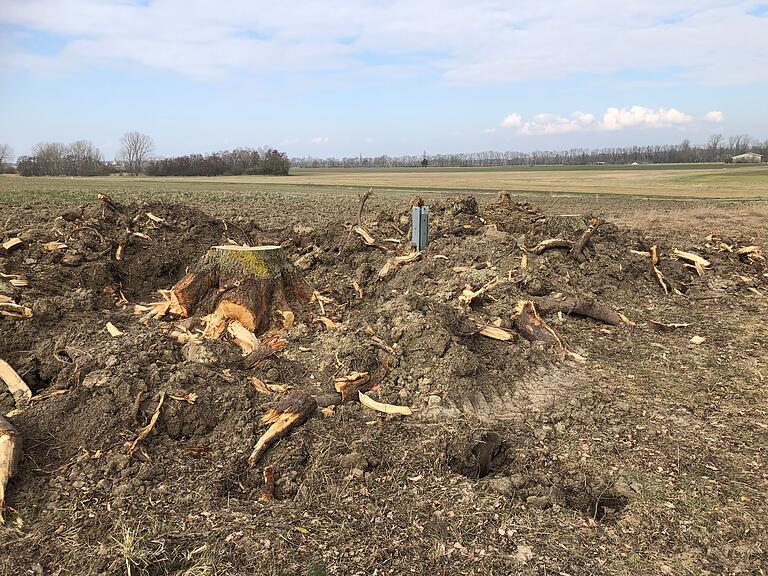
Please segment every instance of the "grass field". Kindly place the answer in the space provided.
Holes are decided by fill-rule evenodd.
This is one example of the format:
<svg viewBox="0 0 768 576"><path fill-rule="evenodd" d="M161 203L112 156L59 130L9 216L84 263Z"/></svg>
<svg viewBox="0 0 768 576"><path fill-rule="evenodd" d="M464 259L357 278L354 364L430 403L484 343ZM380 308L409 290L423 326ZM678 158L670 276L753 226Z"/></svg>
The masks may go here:
<svg viewBox="0 0 768 576"><path fill-rule="evenodd" d="M614 167L543 167L508 169L409 169L375 170L295 169L289 177L247 176L243 177L187 178L166 177L162 178L101 177L93 178L38 178L0 177L0 197L4 203L21 203L42 200L55 203L79 202L93 198L98 193L107 193L118 199L147 198L205 203L211 201L219 202L274 193L349 193L350 188L369 187L407 194L414 192L420 193L465 191L493 193L504 189L512 193L536 195L548 194L585 196L721 200L726 199L768 199L768 168L761 166L675 165L670 166Z"/></svg>

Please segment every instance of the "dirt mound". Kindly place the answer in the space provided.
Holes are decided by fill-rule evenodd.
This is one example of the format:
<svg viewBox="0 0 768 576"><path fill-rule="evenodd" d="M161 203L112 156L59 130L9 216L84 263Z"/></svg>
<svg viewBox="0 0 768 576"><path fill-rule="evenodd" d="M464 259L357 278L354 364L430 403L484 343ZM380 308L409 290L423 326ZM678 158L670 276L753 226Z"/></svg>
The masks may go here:
<svg viewBox="0 0 768 576"><path fill-rule="evenodd" d="M617 521L632 493L594 470L584 480L570 477L582 464L559 460L546 443L573 427L593 425L619 426L616 413L602 414L600 396L585 391L614 341L642 341L661 329L672 338L688 338L665 324L701 322L707 317L682 302L725 298L734 307L766 289L762 254L737 242L712 238L685 246L581 215L547 215L534 206L502 196L483 206L469 196L430 205L430 246L416 255L408 242L409 207L381 212L364 226L371 240L335 221L318 230L297 224L265 230L256 223L222 221L189 206L156 204L116 205L107 198L13 232L23 243L2 256L0 271L27 284L2 286L7 300L32 310L31 320L0 318L0 350L36 395L28 406L16 406L11 394L0 391L0 404L25 438L26 457L9 491L10 522L54 527L63 509L77 519L85 537L100 541L97 555L66 556L66 571L116 574L128 564L138 573L172 573L187 568L170 532L162 540L172 551L126 552L126 522L149 506L182 519L191 534L219 528L225 515L238 559L259 558L250 566L291 565L293 554L305 561L313 555L293 540L303 537L302 514L317 507L315 490L335 490L344 483L361 483L356 498L378 488L417 483L421 471L449 484L488 475L498 480L487 488L535 509L566 509L593 520ZM227 340L203 340L190 322L180 338L177 320L155 320L134 312L134 305L159 299L155 291L171 287L211 246L229 243L282 245L315 293L314 303L284 329L285 347L247 370L239 348ZM282 522L298 528L283 542L265 544L245 528L264 487L261 469L248 469L247 456L262 433L258 419L292 388L317 396L333 393L335 380L356 373L375 375L369 394L378 401L411 407L412 417L379 417L354 402L323 411L268 452L263 462L277 469L276 508L261 512L260 529ZM551 341L525 337L518 310L522 301L540 308ZM565 300L601 305L621 319L613 324L572 315L577 305L556 306ZM48 574L66 543L38 544L39 562ZM137 450L127 448L158 411L159 417ZM477 451L491 432L498 440L484 457ZM356 563L354 555L329 561L340 567ZM652 245L667 287L654 274ZM314 552L327 560L346 546ZM674 250L695 254L707 262L699 265ZM104 327L109 321L124 334L113 338ZM544 420L544 432L525 425ZM109 533L123 548L98 537ZM9 553L21 554L23 537ZM538 249L551 239L560 247ZM593 235L576 249L591 226Z"/></svg>

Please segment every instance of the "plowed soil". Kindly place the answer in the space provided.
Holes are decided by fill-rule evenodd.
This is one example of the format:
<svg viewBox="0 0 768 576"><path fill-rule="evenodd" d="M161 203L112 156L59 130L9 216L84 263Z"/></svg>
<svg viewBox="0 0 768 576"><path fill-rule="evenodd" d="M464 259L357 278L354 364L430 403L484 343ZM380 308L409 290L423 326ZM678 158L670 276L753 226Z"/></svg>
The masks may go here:
<svg viewBox="0 0 768 576"><path fill-rule="evenodd" d="M409 203L400 197L374 199L362 219L378 245L369 247L351 228L355 202L255 220L224 207L135 202L110 210L100 201L69 209L15 206L0 208L3 241L16 236L24 243L0 255L0 292L33 311L29 320L0 317L0 354L32 389L33 401L19 404L0 388L0 409L23 435L24 457L8 487L4 526L0 528L0 574L220 575L237 574L764 574L768 563L765 527L768 520L767 272L760 248L768 228L698 229L667 222L651 230L633 229L604 214L561 214L561 205L536 206L514 198L465 196L429 200L431 243L418 258L380 275L386 261L408 253ZM298 271L322 298L298 307L284 348L254 369L243 369L241 349L227 339L178 342L174 319L148 319L133 306L156 301L214 244L282 244ZM256 468L248 468L247 458L263 430L258 419L294 387L315 395L334 391L334 379L356 371L382 374L370 397L413 409L410 416L384 415L353 401L315 415L271 448ZM543 318L564 342L564 350L519 337L512 320L518 302L574 296L607 305L628 319L616 326L561 312ZM580 263L564 248L535 253L537 243L550 238L577 240L593 217L603 218ZM651 271L643 246L656 245L670 290L666 295ZM162 392L166 396L154 429L133 454L127 448L156 411ZM276 500L260 501L264 465L275 466ZM675 250L694 252L710 264L697 272ZM503 342L478 333L485 325L504 328L512 338ZM467 305L459 295L496 283ZM104 326L112 322L125 335L113 338ZM67 248L45 251L51 241L63 242ZM28 286L11 286L10 277L28 281Z"/></svg>

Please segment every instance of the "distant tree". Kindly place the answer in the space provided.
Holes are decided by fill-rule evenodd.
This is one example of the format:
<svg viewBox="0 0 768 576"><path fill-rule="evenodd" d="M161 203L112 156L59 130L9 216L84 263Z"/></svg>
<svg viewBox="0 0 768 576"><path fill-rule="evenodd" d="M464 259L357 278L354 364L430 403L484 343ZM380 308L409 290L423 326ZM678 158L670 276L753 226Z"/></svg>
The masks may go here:
<svg viewBox="0 0 768 576"><path fill-rule="evenodd" d="M709 157L712 162L716 162L718 158L719 154L720 145L723 138L722 134L714 134L709 137L707 144L707 148L709 152Z"/></svg>
<svg viewBox="0 0 768 576"><path fill-rule="evenodd" d="M10 145L6 144L0 144L0 168L7 162L11 162L14 157L14 150Z"/></svg>
<svg viewBox="0 0 768 576"><path fill-rule="evenodd" d="M85 140L80 140L72 143L67 146L65 158L66 167L64 174L74 176L92 176L104 174L108 172L98 148L94 146L92 142Z"/></svg>
<svg viewBox="0 0 768 576"><path fill-rule="evenodd" d="M230 175L288 175L291 163L285 153L266 147L259 150L247 149L237 149L233 151L224 151L205 155L195 154L169 158L158 159L147 162L145 169L146 174L154 176L207 176Z"/></svg>
<svg viewBox="0 0 768 576"><path fill-rule="evenodd" d="M752 141L751 137L747 134L742 134L728 137L728 145L730 154L733 155L739 154L748 151L750 147Z"/></svg>
<svg viewBox="0 0 768 576"><path fill-rule="evenodd" d="M109 170L102 159L101 153L90 141L80 140L67 145L60 143L39 143L34 146L31 155L18 157L17 166L17 172L23 176L91 176L108 174Z"/></svg>
<svg viewBox="0 0 768 576"><path fill-rule="evenodd" d="M33 148L33 156L38 166L36 175L47 176L63 175L65 172L65 157L67 150L66 144L55 142L45 142L36 144Z"/></svg>
<svg viewBox="0 0 768 576"><path fill-rule="evenodd" d="M125 164L128 172L134 175L138 175L154 150L154 143L150 136L139 132L128 132L122 135L121 142L120 158Z"/></svg>

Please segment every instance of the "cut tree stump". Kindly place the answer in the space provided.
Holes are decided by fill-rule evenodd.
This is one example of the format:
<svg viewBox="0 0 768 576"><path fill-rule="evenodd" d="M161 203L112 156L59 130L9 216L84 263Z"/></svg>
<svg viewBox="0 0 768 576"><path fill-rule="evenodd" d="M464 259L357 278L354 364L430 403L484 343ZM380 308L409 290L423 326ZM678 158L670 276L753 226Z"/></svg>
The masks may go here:
<svg viewBox="0 0 768 576"><path fill-rule="evenodd" d="M266 246L248 247L232 245L213 246L170 291L168 312L183 317L208 314L206 333L214 337L220 335L230 321L237 321L245 328L258 336L269 329L274 310L289 310L293 301L309 301L313 290L298 276L281 246Z"/></svg>
<svg viewBox="0 0 768 576"><path fill-rule="evenodd" d="M15 473L22 451L22 442L21 437L13 425L7 420L0 415L0 524L4 524L3 514L5 498L5 491L8 481Z"/></svg>

